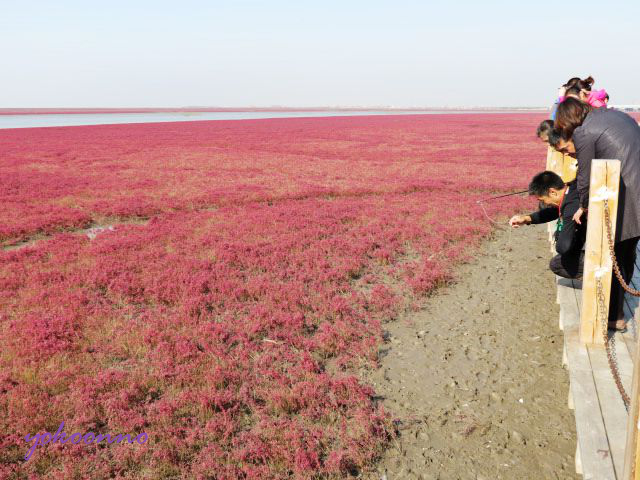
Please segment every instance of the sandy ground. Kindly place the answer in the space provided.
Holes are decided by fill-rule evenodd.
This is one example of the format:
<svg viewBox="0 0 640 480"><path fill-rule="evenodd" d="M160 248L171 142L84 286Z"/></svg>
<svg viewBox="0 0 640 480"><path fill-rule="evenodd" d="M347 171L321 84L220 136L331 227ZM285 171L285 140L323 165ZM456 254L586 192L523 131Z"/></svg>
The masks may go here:
<svg viewBox="0 0 640 480"><path fill-rule="evenodd" d="M399 419L399 438L394 441L371 478L391 480L402 479L577 479L574 464L576 438L573 412L567 408L568 374L561 366L562 338L558 325L558 309L552 273L547 269L550 256L546 226L532 226L516 230L500 231L481 248L479 259L458 268L459 283L440 290L426 302L425 308L386 325L388 340L382 352L381 368L367 375L386 409Z"/></svg>

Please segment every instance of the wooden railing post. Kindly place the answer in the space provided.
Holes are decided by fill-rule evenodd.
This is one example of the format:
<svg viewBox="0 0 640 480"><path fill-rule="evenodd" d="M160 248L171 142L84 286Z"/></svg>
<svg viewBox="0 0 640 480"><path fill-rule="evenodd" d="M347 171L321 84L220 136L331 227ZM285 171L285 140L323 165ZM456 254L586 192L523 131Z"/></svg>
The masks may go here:
<svg viewBox="0 0 640 480"><path fill-rule="evenodd" d="M607 322L607 318L603 318L599 313L596 286L596 276L602 283L606 313L609 309L610 291L612 276L612 263L605 226L604 213L604 200L607 199L612 230L612 236L615 237L620 176L620 160L593 160L591 166L586 245L583 276L580 338L582 343L591 344L603 344L602 322Z"/></svg>
<svg viewBox="0 0 640 480"><path fill-rule="evenodd" d="M549 146L548 148L546 170L552 171L562 177L563 181L567 183L575 179L577 168L577 161L573 158L560 152ZM556 221L549 223L547 227L549 236L549 241L553 243L555 228L556 230ZM551 252L555 254L555 249L553 245L551 247Z"/></svg>
<svg viewBox="0 0 640 480"><path fill-rule="evenodd" d="M555 149L550 146L548 148L546 166L545 171L555 171L554 166L555 159L554 155ZM551 244L551 250L553 254L553 234L555 227L554 222L547 223L548 239Z"/></svg>
<svg viewBox="0 0 640 480"><path fill-rule="evenodd" d="M564 155L560 152L549 146L547 156L546 170L551 171L561 176L563 175L564 163Z"/></svg>
<svg viewBox="0 0 640 480"><path fill-rule="evenodd" d="M563 154L559 152L553 147L549 146L548 149L546 170L551 171L561 176L562 176L563 166ZM551 253L555 255L555 248L553 244L554 238L554 234L556 227L557 221L552 221L554 222L549 222L547 226L549 242L551 243Z"/></svg>
<svg viewBox="0 0 640 480"><path fill-rule="evenodd" d="M560 175L564 182L568 183L572 181L576 178L577 168L577 160L568 155L563 155L562 162L562 171Z"/></svg>
<svg viewBox="0 0 640 480"><path fill-rule="evenodd" d="M624 471L623 480L640 480L640 442L638 442L639 421L640 405L640 355L638 354L640 346L640 334L636 342L636 352L633 364L631 403L629 410L629 416L627 424L627 433L625 451Z"/></svg>
<svg viewBox="0 0 640 480"><path fill-rule="evenodd" d="M547 154L546 170L552 171L561 176L564 181L568 183L576 178L577 164L576 159L562 153L549 146Z"/></svg>
<svg viewBox="0 0 640 480"><path fill-rule="evenodd" d="M563 159L564 155L560 152L556 150L554 150L554 155L553 153L554 158L553 163L554 163L554 167L553 171L560 176L562 176L563 170Z"/></svg>
<svg viewBox="0 0 640 480"><path fill-rule="evenodd" d="M546 166L545 170L552 171L553 171L553 163L552 165L553 159L553 155L555 151L556 150L552 147L550 146L548 147L547 158Z"/></svg>

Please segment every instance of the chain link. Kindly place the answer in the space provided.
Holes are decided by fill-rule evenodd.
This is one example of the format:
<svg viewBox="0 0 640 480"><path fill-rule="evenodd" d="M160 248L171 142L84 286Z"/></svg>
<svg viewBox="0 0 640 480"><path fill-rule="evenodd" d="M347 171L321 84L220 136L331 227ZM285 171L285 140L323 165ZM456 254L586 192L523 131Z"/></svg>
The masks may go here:
<svg viewBox="0 0 640 480"><path fill-rule="evenodd" d="M628 412L630 403L630 399L622 383L618 366L617 357L615 347L615 336L608 337L608 318L605 300L604 289L600 277L596 277L596 295L601 319L603 340L606 350L609 366L617 388L622 398L626 411Z"/></svg>
<svg viewBox="0 0 640 480"><path fill-rule="evenodd" d="M628 412L631 401L621 381L618 365L615 347L615 334L609 338L608 331L608 318L604 290L600 277L596 276L596 294L602 326L602 334L610 369L617 388L622 398L626 411ZM615 254L614 245L608 203L608 199L604 198L604 217L609 249L612 261L613 270L622 288L633 296L640 296L640 291L634 289L628 286L622 277Z"/></svg>
<svg viewBox="0 0 640 480"><path fill-rule="evenodd" d="M615 274L620 284L627 293L640 298L640 290L636 290L630 287L624 280L620 271L617 261L614 249L614 242L612 236L612 231L608 203L608 199L604 198L604 214L606 230L610 253Z"/></svg>

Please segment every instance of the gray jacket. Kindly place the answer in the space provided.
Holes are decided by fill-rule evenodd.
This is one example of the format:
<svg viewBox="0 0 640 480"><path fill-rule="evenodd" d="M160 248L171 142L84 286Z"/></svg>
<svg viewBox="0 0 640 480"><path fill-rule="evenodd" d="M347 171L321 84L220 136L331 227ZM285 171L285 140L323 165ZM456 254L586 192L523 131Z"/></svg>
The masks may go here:
<svg viewBox="0 0 640 480"><path fill-rule="evenodd" d="M584 209L588 206L591 163L593 159L616 159L621 161L621 177L616 234L615 238L616 242L640 236L640 127L634 119L625 113L614 109L598 108L588 114L581 126L575 129L573 136L578 161L577 184L581 205Z"/></svg>

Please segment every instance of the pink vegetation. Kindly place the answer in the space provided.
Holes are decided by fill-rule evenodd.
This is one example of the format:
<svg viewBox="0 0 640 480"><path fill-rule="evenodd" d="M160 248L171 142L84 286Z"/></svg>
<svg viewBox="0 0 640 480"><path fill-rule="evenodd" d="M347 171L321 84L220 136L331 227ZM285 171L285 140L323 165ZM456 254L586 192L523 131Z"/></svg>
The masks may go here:
<svg viewBox="0 0 640 480"><path fill-rule="evenodd" d="M164 478L271 479L355 475L371 466L393 433L391 419L373 398L375 392L356 377L357 369L375 367L384 323L394 318L402 308L416 308L424 294L451 278L452 264L464 260L492 227L474 204L480 197L522 188L543 163L544 149L533 133L540 115L480 115L303 119L58 128L0 132L0 175L9 208L2 210L5 242L76 227L104 217L152 216L148 225L119 225L91 240L84 235L60 232L30 247L0 253L0 429L0 476L68 478ZM25 435L54 430L63 421L73 431L149 433L146 445L45 445L25 464ZM514 198L488 204L489 215L503 217L525 202Z"/></svg>
<svg viewBox="0 0 640 480"><path fill-rule="evenodd" d="M334 195L344 196L395 193L424 189L437 184L461 186L457 180L464 179L464 189L478 191L505 190L523 184L520 168L543 150L531 135L531 125L541 116L528 114L464 114L373 117L320 118L174 123L0 130L0 204L0 242L8 244L39 234L86 226L107 217L146 217L164 212L269 200Z"/></svg>

